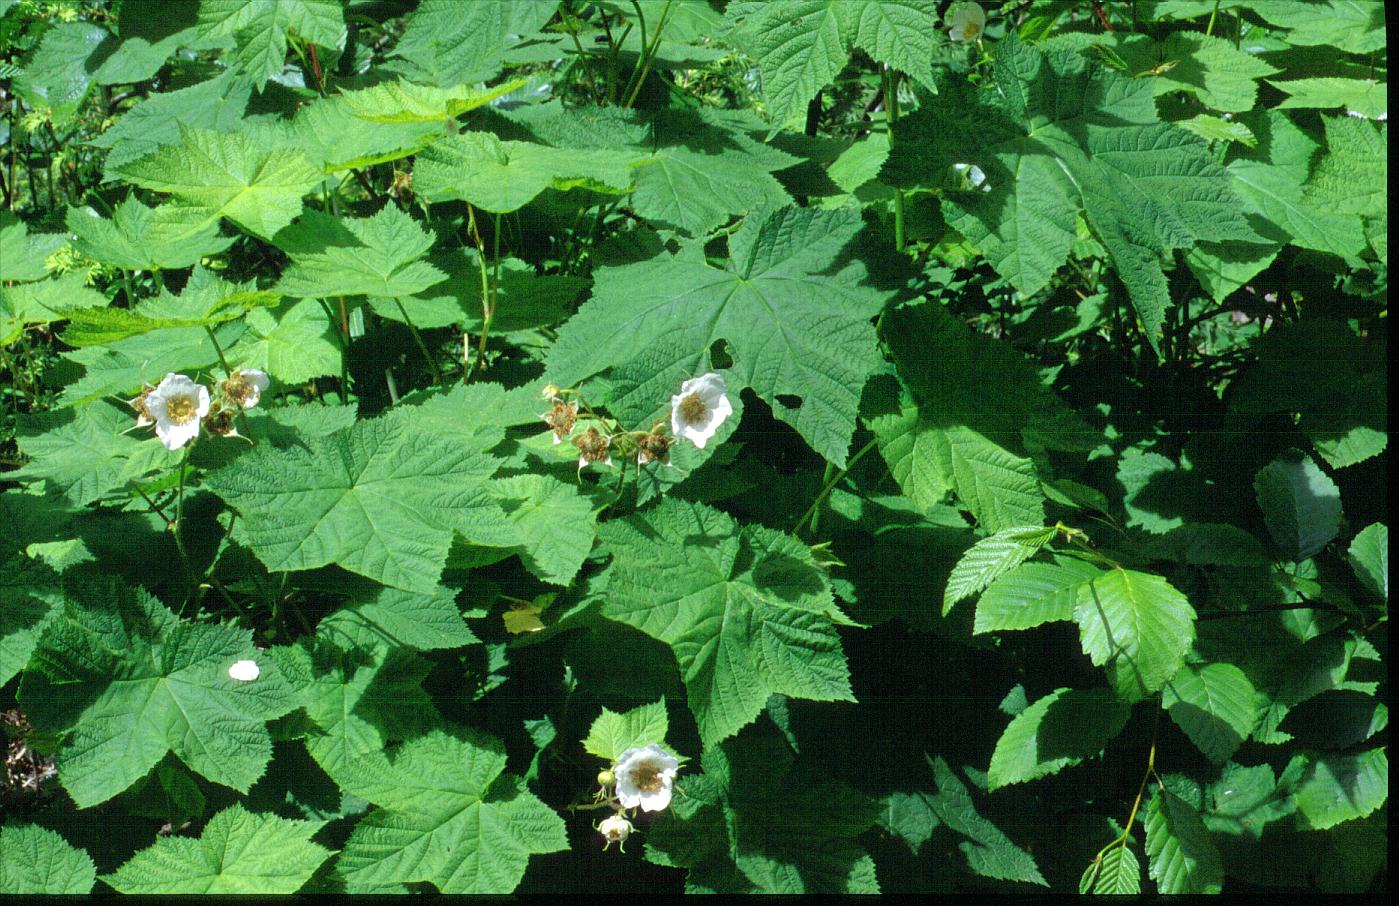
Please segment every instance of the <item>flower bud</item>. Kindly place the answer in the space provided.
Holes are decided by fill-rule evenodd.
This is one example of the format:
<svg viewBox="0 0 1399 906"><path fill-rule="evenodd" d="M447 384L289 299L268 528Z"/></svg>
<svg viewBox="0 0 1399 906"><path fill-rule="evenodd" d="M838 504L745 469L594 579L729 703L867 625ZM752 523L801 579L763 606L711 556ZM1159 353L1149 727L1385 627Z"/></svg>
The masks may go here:
<svg viewBox="0 0 1399 906"><path fill-rule="evenodd" d="M596 779L598 784L603 787L610 787L615 781L615 774L609 769L604 769L598 773Z"/></svg>
<svg viewBox="0 0 1399 906"><path fill-rule="evenodd" d="M629 836L633 829L633 824L620 814L615 814L601 821L598 829L606 841L604 848L608 847L612 843L616 843L621 847Z"/></svg>

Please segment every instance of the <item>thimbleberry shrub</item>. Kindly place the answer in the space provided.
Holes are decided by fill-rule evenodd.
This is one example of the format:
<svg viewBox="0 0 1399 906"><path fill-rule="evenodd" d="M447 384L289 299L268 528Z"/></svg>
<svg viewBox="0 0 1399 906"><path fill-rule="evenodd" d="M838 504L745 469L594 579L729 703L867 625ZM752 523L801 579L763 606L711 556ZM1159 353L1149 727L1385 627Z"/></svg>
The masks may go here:
<svg viewBox="0 0 1399 906"><path fill-rule="evenodd" d="M1139 893L1369 892L1387 887L1387 39L1379 0L1012 0L0 0L0 727L0 893L1026 892Z"/></svg>

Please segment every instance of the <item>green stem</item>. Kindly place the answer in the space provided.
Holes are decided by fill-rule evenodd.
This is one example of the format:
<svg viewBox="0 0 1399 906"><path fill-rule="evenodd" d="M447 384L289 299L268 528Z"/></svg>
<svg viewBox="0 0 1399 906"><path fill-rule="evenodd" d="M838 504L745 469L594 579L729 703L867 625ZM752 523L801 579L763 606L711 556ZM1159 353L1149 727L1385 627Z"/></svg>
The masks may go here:
<svg viewBox="0 0 1399 906"><path fill-rule="evenodd" d="M1211 37L1220 5L1220 0L1216 0L1207 24L1206 35Z"/></svg>
<svg viewBox="0 0 1399 906"><path fill-rule="evenodd" d="M867 444L858 451L848 460L847 465L835 475L826 480L821 491L793 528L791 534L798 534L809 520L813 519L818 509L838 483L845 477L855 464L876 446L877 439L872 438Z"/></svg>
<svg viewBox="0 0 1399 906"><path fill-rule="evenodd" d="M889 141L892 150L893 141L893 126L899 117L898 94L898 75L891 70L886 65L882 74L883 87L885 98L885 110ZM894 190L895 239L896 248L901 251L905 248L905 215L904 196L901 189Z"/></svg>
<svg viewBox="0 0 1399 906"><path fill-rule="evenodd" d="M661 40L661 36L671 8L672 0L668 0L656 25L650 45L647 45L643 16L639 5L633 0L633 5L642 24L642 40L643 52L638 68L634 74L635 84L632 88L623 107L630 108L638 96L647 74L654 60Z"/></svg>
<svg viewBox="0 0 1399 906"><path fill-rule="evenodd" d="M210 326L205 325L205 329L215 349L219 362L225 373L225 378L231 378L233 373L231 368L219 343L213 330Z"/></svg>
<svg viewBox="0 0 1399 906"><path fill-rule="evenodd" d="M175 517L169 522L169 528L173 535L177 550L185 570L187 579L192 582L194 578L194 572L192 562L182 537L183 519L183 511L186 483L186 468L194 442L192 441L185 446L178 468L178 487ZM187 593L186 604L189 597Z"/></svg>
<svg viewBox="0 0 1399 906"><path fill-rule="evenodd" d="M440 387L445 385L443 374L434 359L430 351L411 318L399 299L395 296L394 301L400 312L417 346L427 361L428 365L434 376L435 381Z"/></svg>
<svg viewBox="0 0 1399 906"><path fill-rule="evenodd" d="M334 332L341 354L341 371L338 396L338 401L341 406L348 403L347 390L347 368L348 346L347 336L339 330L335 315L326 300L318 298L317 300L326 315L329 322L335 324L337 328Z"/></svg>

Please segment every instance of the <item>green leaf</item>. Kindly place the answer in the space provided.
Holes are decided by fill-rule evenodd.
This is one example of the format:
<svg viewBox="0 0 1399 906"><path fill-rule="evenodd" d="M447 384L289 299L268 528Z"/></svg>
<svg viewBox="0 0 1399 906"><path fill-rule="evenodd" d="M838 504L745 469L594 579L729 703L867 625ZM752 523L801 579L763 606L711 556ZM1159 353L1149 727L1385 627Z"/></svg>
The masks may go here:
<svg viewBox="0 0 1399 906"><path fill-rule="evenodd" d="M944 193L941 209L949 224L980 249L991 265L1026 297L1042 289L1066 259L1076 238L1077 213L1081 211L1124 283L1154 349L1169 301L1162 264L1173 249L1188 248L1200 240L1247 240L1255 238L1227 178L1202 139L1158 120L1150 83L1090 65L1082 55L1061 52L1042 54L1010 33L997 47L993 91L978 91L959 81L895 125L893 147L880 179L896 187L944 187L953 165L974 164L987 176L982 186Z"/></svg>
<svg viewBox="0 0 1399 906"><path fill-rule="evenodd" d="M1002 530L977 542L966 552L953 568L948 580L941 611L945 616L957 602L981 591L994 580L1015 568L1031 557L1052 540L1058 532L1054 527L1020 526Z"/></svg>
<svg viewBox="0 0 1399 906"><path fill-rule="evenodd" d="M29 233L26 223L7 210L0 213L0 282L25 282L41 280L46 276L51 268L47 262L51 255L59 249L68 244L68 237L61 233Z"/></svg>
<svg viewBox="0 0 1399 906"><path fill-rule="evenodd" d="M128 109L109 129L93 137L90 143L97 147L108 149L103 165L106 177L115 178L118 167L149 155L162 146L179 144L182 127L214 130L218 132L233 132L241 125L252 91L252 82L230 70L216 77L176 90L151 95ZM133 4L125 4L122 11L133 8Z"/></svg>
<svg viewBox="0 0 1399 906"><path fill-rule="evenodd" d="M1227 163L1226 170L1250 220L1267 239L1333 254L1349 259L1361 254L1367 246L1360 218L1332 211L1307 199L1304 188L1311 171L1310 164L1318 145L1280 111L1270 110L1248 119L1248 123L1260 137L1259 146ZM1239 237L1209 237L1227 239Z"/></svg>
<svg viewBox="0 0 1399 906"><path fill-rule="evenodd" d="M200 208L208 221L224 216L259 236L270 237L293 220L301 212L302 196L320 184L324 174L298 150L285 146L261 144L249 137L180 126L180 142L160 147L149 155L114 168L115 176L144 188L167 193Z"/></svg>
<svg viewBox="0 0 1399 906"><path fill-rule="evenodd" d="M657 148L650 156L634 161L635 190L632 197L637 212L657 225L668 225L690 236L701 236L724 224L733 215L753 212L792 203L788 193L759 160L738 151L703 152L678 145Z"/></svg>
<svg viewBox="0 0 1399 906"><path fill-rule="evenodd" d="M1371 79L1360 79L1333 77L1318 77L1281 81L1269 79L1269 83L1289 96L1277 105L1278 109L1293 108L1330 109L1341 107L1347 112L1369 119L1384 119L1387 115L1387 83Z"/></svg>
<svg viewBox="0 0 1399 906"><path fill-rule="evenodd" d="M95 82L104 85L137 83L155 76L168 58L180 47L203 48L208 42L199 40L195 27L199 0L138 0L121 4L117 18L117 33L122 39L116 50L104 61L94 74Z"/></svg>
<svg viewBox="0 0 1399 906"><path fill-rule="evenodd" d="M1387 526L1383 523L1373 523L1357 534L1348 549L1347 558L1361 583L1374 594L1388 602L1388 557Z"/></svg>
<svg viewBox="0 0 1399 906"><path fill-rule="evenodd" d="M36 49L14 82L14 91L36 109L50 108L53 125L61 131L72 122L93 84L93 74L115 49L117 41L104 27L88 22L70 22L54 26L45 32Z"/></svg>
<svg viewBox="0 0 1399 906"><path fill-rule="evenodd" d="M0 828L0 894L89 894L95 880L95 866L85 851L74 847L55 832L36 825L7 824Z"/></svg>
<svg viewBox="0 0 1399 906"><path fill-rule="evenodd" d="M286 30L291 29L304 40L333 50L344 47L346 32L342 4L337 0L279 0L275 3L246 3L241 0L200 0L198 34L203 38L234 35L236 48L229 58L236 69L248 73L260 92L270 76L279 74L284 66L287 48Z"/></svg>
<svg viewBox="0 0 1399 906"><path fill-rule="evenodd" d="M484 88L463 84L443 88L399 80L385 81L371 87L346 93L341 96L343 103L354 116L371 122L396 124L427 123L438 124L484 105L523 86L524 81L519 79Z"/></svg>
<svg viewBox="0 0 1399 906"><path fill-rule="evenodd" d="M96 260L127 269L146 270L184 268L198 263L203 256L223 252L233 241L232 237L220 237L217 223L210 223L193 208L171 204L149 209L132 196L116 208L112 221L106 220L90 207L70 208L66 220L67 228L76 235L75 248Z"/></svg>
<svg viewBox="0 0 1399 906"><path fill-rule="evenodd" d="M416 294L446 279L446 274L421 259L432 248L435 234L425 230L408 214L390 202L370 219L341 219L308 210L296 224L277 233L275 243L292 257L292 263L283 273L275 288L286 295L316 298L355 295L396 297Z"/></svg>
<svg viewBox="0 0 1399 906"><path fill-rule="evenodd" d="M876 805L854 788L795 762L785 741L770 730L741 736L704 752L702 776L687 775L683 768L675 787L684 790L648 829L646 851L648 862L688 869L686 889L691 892L794 894L801 893L879 893L874 861L856 839L876 821Z"/></svg>
<svg viewBox="0 0 1399 906"><path fill-rule="evenodd" d="M558 6L558 0L499 0L489 3L462 4L457 0L424 0L404 21L403 32L391 54L411 64L410 72L430 77L437 85L448 85L489 80L499 71L509 53L523 41L527 41L548 23Z"/></svg>
<svg viewBox="0 0 1399 906"><path fill-rule="evenodd" d="M212 817L198 839L170 835L159 839L153 846L139 852L103 880L120 893L175 894L288 894L297 892L332 852L309 839L326 824L322 821L291 820L271 814L255 814L236 803Z"/></svg>
<svg viewBox="0 0 1399 906"><path fill-rule="evenodd" d="M1279 251L1277 246L1252 243L1233 242L1207 243L1203 241L1185 252L1185 261L1200 283L1216 302L1220 302L1247 284L1274 261Z"/></svg>
<svg viewBox="0 0 1399 906"><path fill-rule="evenodd" d="M544 581L557 585L568 585L578 572L592 548L596 533L597 512L593 501L580 491L579 485L566 483L546 475L520 475L494 480L490 485L490 491L506 514L509 524L513 526L522 544L522 559L529 571Z"/></svg>
<svg viewBox="0 0 1399 906"><path fill-rule="evenodd" d="M17 438L21 450L32 460L18 470L5 473L9 480L43 479L49 488L62 494L74 505L83 505L96 500L157 468L174 464L176 457L148 434L126 434L135 424L135 413L123 406L103 401L74 409L57 410L20 416Z"/></svg>
<svg viewBox="0 0 1399 906"><path fill-rule="evenodd" d="M240 285L227 282L210 271L197 266L178 296L165 291L156 297L144 299L132 309L104 308L68 312L69 325L63 332L63 341L73 346L113 345L137 335L169 328L199 327L208 328L240 317L245 309L274 305L281 299L276 293L254 290L252 281Z"/></svg>
<svg viewBox="0 0 1399 906"><path fill-rule="evenodd" d="M929 759L932 764L938 789L937 795L931 800L932 808L939 819L952 830L968 839L958 844L973 872L984 877L1049 886L1043 877L1031 854L1017 846L998 828L978 813L966 786L957 776L943 758Z"/></svg>
<svg viewBox="0 0 1399 906"><path fill-rule="evenodd" d="M452 590L440 587L426 595L389 588L380 589L371 596L351 603L323 618L317 626L318 634L348 650L354 647L371 648L382 644L399 645L419 650L458 648L479 642L464 621Z"/></svg>
<svg viewBox="0 0 1399 906"><path fill-rule="evenodd" d="M1214 141L1236 142L1251 148L1256 147L1257 139L1251 130L1244 124L1235 120L1218 117L1208 114L1198 114L1188 119L1177 121L1177 125L1207 140Z"/></svg>
<svg viewBox="0 0 1399 906"><path fill-rule="evenodd" d="M620 194L630 191L633 177L628 166L630 155L612 151L553 148L527 142L503 141L489 132L465 132L437 142L417 157L414 168L414 191L431 202L459 199L493 213L508 213L526 205L547 188L566 190L582 186L593 191Z"/></svg>
<svg viewBox="0 0 1399 906"><path fill-rule="evenodd" d="M600 715L593 721L588 736L582 741L585 751L615 763L628 748L664 743L668 727L668 718L664 698L653 703L646 704L622 713L613 712L604 707Z"/></svg>
<svg viewBox="0 0 1399 906"><path fill-rule="evenodd" d="M78 272L69 272L48 279L8 286L0 285L0 346L14 342L29 325L47 324L70 317L73 312L80 309L100 308L108 304L108 298L85 284L84 274Z"/></svg>
<svg viewBox="0 0 1399 906"><path fill-rule="evenodd" d="M974 333L938 305L927 304L891 311L885 318L886 332L903 384L896 400L883 377L872 381L866 394L864 415L896 480L909 498L923 508L939 502L950 488L984 527L992 532L1044 522L1043 496L1032 462L1024 455L1026 442L1053 449L1087 449L1093 431L1052 393L1043 387L1035 367L1008 345Z"/></svg>
<svg viewBox="0 0 1399 906"><path fill-rule="evenodd" d="M129 590L114 582L93 582L50 623L39 643L19 691L22 705L35 726L51 733L67 733L57 757L59 781L81 808L103 802L137 782L171 750L190 768L210 780L244 792L261 776L273 752L265 723L295 707L285 680L253 647L251 631L226 626L183 622L143 590ZM263 669L257 681L241 682L229 677L228 668L241 659L255 659Z"/></svg>
<svg viewBox="0 0 1399 906"><path fill-rule="evenodd" d="M1258 567L1266 566L1270 560L1261 542L1251 534L1231 525L1218 523L1188 522L1150 539L1146 547L1150 555L1189 564Z"/></svg>
<svg viewBox="0 0 1399 906"><path fill-rule="evenodd" d="M1223 869L1219 851L1211 840L1197 809L1164 787L1158 787L1148 804L1144 821L1150 878L1157 882L1158 892L1164 894L1194 894L1219 893L1222 889Z"/></svg>
<svg viewBox="0 0 1399 906"><path fill-rule="evenodd" d="M1266 764L1246 767L1230 761L1221 770L1219 779L1207 787L1208 806L1202 820L1213 834L1244 835L1260 838L1268 824L1296 812L1297 806L1289 787L1296 779L1279 784L1271 767Z"/></svg>
<svg viewBox="0 0 1399 906"><path fill-rule="evenodd" d="M1195 635L1195 612L1185 597L1160 576L1119 568L1109 570L1079 588L1073 617L1079 626L1082 648L1096 666L1107 666L1111 683L1123 701L1137 701L1163 687L1178 671Z"/></svg>
<svg viewBox="0 0 1399 906"><path fill-rule="evenodd" d="M1080 882L1079 894L1112 895L1136 895L1141 893L1141 869L1139 860L1129 846L1125 844L1108 849L1100 861L1089 866Z"/></svg>
<svg viewBox="0 0 1399 906"><path fill-rule="evenodd" d="M47 626L62 608L63 599L54 571L42 563L24 557L8 557L0 561L3 570L0 574L0 685L4 685L28 665L33 651Z"/></svg>
<svg viewBox="0 0 1399 906"><path fill-rule="evenodd" d="M1255 103L1258 79L1280 71L1255 55L1236 49L1232 41L1203 34L1182 31L1171 34L1159 44L1148 39L1131 39L1118 45L1116 50L1132 72L1141 73L1164 63L1172 63L1169 69L1152 75L1153 91L1157 96L1177 91L1185 91L1196 95L1204 105L1212 109L1237 113L1251 110Z"/></svg>
<svg viewBox="0 0 1399 906"><path fill-rule="evenodd" d="M279 451L263 444L207 478L204 484L240 512L233 538L251 549L271 571L311 569L332 563L390 586L420 593L433 593L455 531L478 543L512 547L516 536L484 484L497 465L495 459L427 434L416 433L400 422L381 419L357 422L350 430L308 440L304 446Z"/></svg>
<svg viewBox="0 0 1399 906"><path fill-rule="evenodd" d="M775 417L792 425L821 456L843 466L854 430L860 394L879 358L871 319L886 302L885 294L870 286L864 264L838 258L862 226L858 211L785 208L748 218L729 240L730 260L723 270L709 265L702 256L701 242L687 245L679 256L596 270L593 297L563 327L548 359L548 376L561 386L570 386L609 367L632 361L650 347L688 348L696 358L717 340L725 340L734 362L726 374L731 395L748 386L771 406Z"/></svg>
<svg viewBox="0 0 1399 906"><path fill-rule="evenodd" d="M1288 29L1287 42L1299 46L1332 45L1343 52L1362 54L1383 48L1386 44L1383 5L1361 0L1327 0L1315 3L1302 0L1272 0L1256 9L1257 14L1273 25Z"/></svg>
<svg viewBox="0 0 1399 906"><path fill-rule="evenodd" d="M931 796L925 792L909 793L895 790L884 798L878 822L880 827L899 837L907 843L910 851L916 854L931 837L939 822L930 805Z"/></svg>
<svg viewBox="0 0 1399 906"><path fill-rule="evenodd" d="M314 727L306 733L305 742L308 752L330 777L340 782L354 760L383 750L387 742L422 735L442 721L422 685L432 665L410 652L387 645L382 640L364 649L346 651L325 643L316 644L304 640L292 648L276 650L278 667L299 696L298 702Z"/></svg>
<svg viewBox="0 0 1399 906"><path fill-rule="evenodd" d="M502 894L511 892L523 877L530 854L556 852L568 848L563 821L514 777L503 773L506 763L504 747L496 738L474 731L437 729L406 742L391 759L376 755L354 764L341 786L379 807L357 824L336 863L351 892L391 884L431 882L442 894Z"/></svg>
<svg viewBox="0 0 1399 906"><path fill-rule="evenodd" d="M1284 455L1270 463L1258 472L1254 480L1254 488L1269 531L1278 547L1289 560L1300 561L1311 557L1322 550L1338 533L1341 516L1340 492L1334 482L1319 469L1311 458L1293 451L1293 455Z"/></svg>
<svg viewBox="0 0 1399 906"><path fill-rule="evenodd" d="M990 790L1047 776L1100 754L1106 745L1121 732L1130 714L1130 706L1120 701L1108 689L1080 690L1059 689L1036 701L1014 718L1000 737L992 755L987 777Z"/></svg>
<svg viewBox="0 0 1399 906"><path fill-rule="evenodd" d="M318 376L339 374L342 351L336 335L337 327L316 299L302 299L288 302L275 310L253 309L245 314L246 335L226 354L235 367L254 368L264 371L277 381L290 385L299 384Z"/></svg>
<svg viewBox="0 0 1399 906"><path fill-rule="evenodd" d="M294 145L303 151L312 162L321 165L326 172L337 172L399 160L418 152L447 135L448 117L426 122L380 122L356 116L351 102L343 95L320 99L299 109L286 130Z"/></svg>
<svg viewBox="0 0 1399 906"><path fill-rule="evenodd" d="M1217 764L1225 763L1251 733L1259 718L1255 702L1255 689L1244 672L1234 665L1225 663L1187 664L1162 688L1162 705L1181 729L1209 759Z"/></svg>
<svg viewBox="0 0 1399 906"><path fill-rule="evenodd" d="M1352 755L1334 755L1309 759L1304 776L1295 793L1299 812L1304 820L1304 827L1321 830L1368 815L1386 803L1388 790L1388 768L1386 750L1382 747Z"/></svg>
<svg viewBox="0 0 1399 906"><path fill-rule="evenodd" d="M852 700L848 669L835 626L850 624L835 606L826 575L816 566L809 549L793 538L759 526L738 526L732 518L707 506L667 498L645 513L604 523L598 532L614 559L607 572L602 616L628 624L672 647L704 742L709 746L733 735L758 715L772 692L813 700Z"/></svg>
<svg viewBox="0 0 1399 906"><path fill-rule="evenodd" d="M1056 556L1053 563L1024 563L993 581L978 599L973 632L977 634L996 631L1028 629L1049 622L1073 619L1080 587L1102 575L1102 570L1086 561L1071 557Z"/></svg>
<svg viewBox="0 0 1399 906"><path fill-rule="evenodd" d="M1327 141L1327 153L1319 159L1311 179L1304 189L1304 198L1310 205L1344 214L1355 214L1367 217L1385 217L1387 212L1388 159L1387 150L1387 123L1375 124L1348 117L1323 117Z"/></svg>
<svg viewBox="0 0 1399 906"><path fill-rule="evenodd" d="M846 62L851 48L858 46L878 62L907 73L934 91L929 62L941 40L941 21L934 6L907 0L783 0L774 3L749 4L729 12L730 17L748 17L735 37L760 64L763 75L763 92L775 126L791 126L805 116L808 103L834 79Z"/></svg>
<svg viewBox="0 0 1399 906"><path fill-rule="evenodd" d="M218 364L218 354L213 342L203 327L162 328L144 332L148 324L141 320L125 319L118 325L110 321L103 323L102 327L139 328L136 334L103 346L78 349L63 354L64 358L84 367L86 374L65 388L60 398L62 405L71 406L87 403L101 396L133 394L145 384L155 385L169 372L194 373ZM243 326L237 322L216 327L214 331L220 345L227 349L243 332ZM119 431L129 430L134 423L134 414L127 410L124 414L128 419L115 421Z"/></svg>
<svg viewBox="0 0 1399 906"><path fill-rule="evenodd" d="M752 5L729 11L729 17L744 13L752 14L739 33L751 35L748 53L761 64L763 93L775 127L792 126L805 117L807 106L820 90L833 80L847 61L848 55L839 3L828 0L786 0L778 3Z"/></svg>

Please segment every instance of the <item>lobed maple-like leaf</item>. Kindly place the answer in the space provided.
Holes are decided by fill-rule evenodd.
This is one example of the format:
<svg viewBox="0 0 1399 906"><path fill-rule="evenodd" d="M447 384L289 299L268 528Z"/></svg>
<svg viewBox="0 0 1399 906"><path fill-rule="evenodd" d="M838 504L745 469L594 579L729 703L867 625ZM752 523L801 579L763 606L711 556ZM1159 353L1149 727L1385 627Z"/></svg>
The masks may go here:
<svg viewBox="0 0 1399 906"><path fill-rule="evenodd" d="M125 588L117 581L93 581L80 588L77 595L48 625L35 650L19 691L22 705L35 726L64 737L57 755L59 781L81 808L104 802L143 778L169 751L207 779L244 792L261 776L273 752L265 722L296 707L287 682L264 660L259 679L245 683L229 677L228 668L241 659L259 659L249 630L180 620L144 590Z"/></svg>
<svg viewBox="0 0 1399 906"><path fill-rule="evenodd" d="M852 700L848 670L836 626L852 624L835 606L826 576L816 566L807 547L789 536L756 526L740 527L730 516L703 505L666 497L656 508L626 519L607 522L598 531L614 558L607 572L602 616L627 624L669 645L675 653L702 739L709 745L731 736L756 717L772 692L815 700Z"/></svg>

